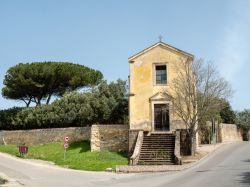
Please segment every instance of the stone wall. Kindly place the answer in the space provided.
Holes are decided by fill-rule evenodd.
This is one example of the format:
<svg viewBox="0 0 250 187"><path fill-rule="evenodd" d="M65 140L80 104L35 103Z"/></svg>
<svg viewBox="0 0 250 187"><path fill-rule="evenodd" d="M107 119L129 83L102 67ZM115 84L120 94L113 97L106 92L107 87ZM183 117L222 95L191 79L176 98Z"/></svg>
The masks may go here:
<svg viewBox="0 0 250 187"><path fill-rule="evenodd" d="M92 127L81 127L59 128L42 129L28 130L1 131L0 132L0 144L28 145L39 144L43 144L51 142L55 142L64 141L64 137L67 136L71 139L69 140L72 141L91 140L91 151L99 151L103 150L116 151L128 151L129 131L129 125L92 125Z"/></svg>
<svg viewBox="0 0 250 187"><path fill-rule="evenodd" d="M223 124L219 124L219 142L227 142L238 141L242 141L243 139L242 135L242 131L241 129L236 126L238 125L232 124L225 124L221 123Z"/></svg>
<svg viewBox="0 0 250 187"><path fill-rule="evenodd" d="M91 130L91 151L100 151L104 150L117 151L127 151L128 149L128 138L129 126L127 125L92 125Z"/></svg>
<svg viewBox="0 0 250 187"><path fill-rule="evenodd" d="M48 143L50 142L63 141L65 136L69 136L71 142L72 141L89 140L90 138L90 128L92 127L71 127L69 128L55 128L45 129L25 130L4 131L0 131L0 144L4 144L4 143L8 144L21 145L26 144L24 145L41 144Z"/></svg>

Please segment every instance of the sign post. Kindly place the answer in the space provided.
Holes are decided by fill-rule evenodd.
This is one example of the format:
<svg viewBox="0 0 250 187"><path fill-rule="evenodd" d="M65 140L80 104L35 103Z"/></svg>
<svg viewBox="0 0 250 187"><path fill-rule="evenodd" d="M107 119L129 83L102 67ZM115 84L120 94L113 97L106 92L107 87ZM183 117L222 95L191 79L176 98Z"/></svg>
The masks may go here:
<svg viewBox="0 0 250 187"><path fill-rule="evenodd" d="M69 140L69 138L70 137L66 136L64 138L64 162L66 158L66 152L69 146L68 142Z"/></svg>

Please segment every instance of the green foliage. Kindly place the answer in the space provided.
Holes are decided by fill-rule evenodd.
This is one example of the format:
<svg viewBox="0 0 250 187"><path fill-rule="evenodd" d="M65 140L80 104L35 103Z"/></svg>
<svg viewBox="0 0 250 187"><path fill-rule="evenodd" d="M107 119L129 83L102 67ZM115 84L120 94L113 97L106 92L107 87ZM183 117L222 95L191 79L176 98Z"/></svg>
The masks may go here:
<svg viewBox="0 0 250 187"><path fill-rule="evenodd" d="M50 103L51 96L59 96L63 95L66 91L70 91L78 89L83 87L92 86L98 84L103 77L102 73L98 71L89 68L82 65L65 62L36 62L32 63L20 64L10 68L7 72L3 83L5 86L2 90L2 94L4 98L10 99L21 100L25 102L27 107L33 102L37 105L41 105L41 100L46 100L46 104Z"/></svg>
<svg viewBox="0 0 250 187"><path fill-rule="evenodd" d="M70 92L65 94L62 98L58 99L49 105L43 105L40 107L28 108L24 108L19 110L11 109L16 112L2 111L1 110L0 114L3 123L0 125L0 129L25 129L61 127L77 126L81 126L90 125L95 123L104 124L127 124L128 114L128 109L127 90L126 81L119 80L116 82L112 82L109 84L105 81L102 82L95 88L90 92L79 93L77 92ZM9 115L1 115L6 113Z"/></svg>
<svg viewBox="0 0 250 187"><path fill-rule="evenodd" d="M113 152L108 151L94 152L90 152L90 144L87 140L82 142L74 142L70 143L69 149L67 150L65 162L63 155L64 154L63 143L61 142L52 143L41 145L34 145L30 147L27 156L24 158L33 159L39 159L44 160L51 161L61 166L70 168L75 169L83 170L98 171L103 171L107 168L113 168L117 165L128 165L128 159L125 153ZM11 145L0 145L0 152L5 152L13 155L18 156L18 147Z"/></svg>
<svg viewBox="0 0 250 187"><path fill-rule="evenodd" d="M220 103L217 107L213 108L211 107L204 115L202 119L204 120L202 121L198 121L201 123L206 123L206 121L211 121L213 119L219 123L221 122L224 123L229 123L234 124L236 120L236 115L234 111L232 109L230 104L227 100L221 99L213 99L218 103Z"/></svg>
<svg viewBox="0 0 250 187"><path fill-rule="evenodd" d="M250 127L250 109L246 109L240 112L237 112L236 114L237 124L243 125L249 127Z"/></svg>
<svg viewBox="0 0 250 187"><path fill-rule="evenodd" d="M224 106L220 111L220 115L223 123L234 124L236 121L236 115L235 113L232 109L230 103L227 101L224 102Z"/></svg>
<svg viewBox="0 0 250 187"><path fill-rule="evenodd" d="M95 114L97 114L96 118L94 119L94 123L107 123L109 124L114 123L118 123L122 124L127 122L128 110L128 105L127 90L126 81L118 80L116 81L118 82L112 82L108 85L106 81L104 81L95 89L94 89L92 93L94 98L91 103L91 106L93 106Z"/></svg>
<svg viewBox="0 0 250 187"><path fill-rule="evenodd" d="M14 128L12 124L14 119L18 112L19 112L23 109L21 108L14 107L14 108L4 110L0 110L0 130L3 129L9 130Z"/></svg>
<svg viewBox="0 0 250 187"><path fill-rule="evenodd" d="M244 110L236 113L236 122L243 130L243 140L245 141L249 141L250 137L249 138L250 124L250 109L246 109Z"/></svg>
<svg viewBox="0 0 250 187"><path fill-rule="evenodd" d="M212 137L211 128L206 125L206 122L209 121L211 122L213 119L219 123L225 123L234 124L236 120L236 116L234 111L232 109L230 104L227 100L221 99L216 99L215 98L216 102L220 103L217 107L213 108L211 108L204 114L203 121L198 121L203 125L200 125L200 130L199 134L201 138L201 142L204 143L210 143L211 137Z"/></svg>

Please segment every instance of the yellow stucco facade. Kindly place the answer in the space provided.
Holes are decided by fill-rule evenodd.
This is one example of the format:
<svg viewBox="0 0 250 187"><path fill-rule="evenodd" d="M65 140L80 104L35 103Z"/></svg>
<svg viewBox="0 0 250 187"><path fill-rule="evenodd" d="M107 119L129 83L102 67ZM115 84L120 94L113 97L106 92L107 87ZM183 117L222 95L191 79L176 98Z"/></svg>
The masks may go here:
<svg viewBox="0 0 250 187"><path fill-rule="evenodd" d="M180 69L181 62L187 62L193 60L193 55L180 50L162 42L159 42L129 58L129 68L130 72L129 81L129 110L130 130L142 130L152 132L160 130L161 131L169 131L171 132L178 128L182 128L181 120L176 117L173 113L172 107L174 107L170 97L165 91L171 92L170 88L172 80L175 78L176 74ZM166 75L166 81L163 83L157 83L157 67L163 68L163 71ZM165 114L164 119L160 114L160 120L158 114L155 110L160 111L162 110L167 111L167 119ZM167 123L166 127L157 126L156 123L162 125L162 123Z"/></svg>

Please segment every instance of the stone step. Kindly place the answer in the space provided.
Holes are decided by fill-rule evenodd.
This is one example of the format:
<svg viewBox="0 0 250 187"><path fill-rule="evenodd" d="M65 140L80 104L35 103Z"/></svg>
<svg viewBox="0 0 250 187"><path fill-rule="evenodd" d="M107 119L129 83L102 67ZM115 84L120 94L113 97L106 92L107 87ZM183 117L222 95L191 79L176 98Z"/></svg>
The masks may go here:
<svg viewBox="0 0 250 187"><path fill-rule="evenodd" d="M174 165L174 162L170 161L159 162L149 161L140 161L139 160L138 165Z"/></svg>
<svg viewBox="0 0 250 187"><path fill-rule="evenodd" d="M174 140L176 138L144 138L144 140Z"/></svg>
<svg viewBox="0 0 250 187"><path fill-rule="evenodd" d="M164 153L158 154L160 153L146 152L148 153L144 153L140 154L140 157L148 157L146 156L154 157L158 156L158 157L173 156L175 155L171 153Z"/></svg>
<svg viewBox="0 0 250 187"><path fill-rule="evenodd" d="M170 163L174 161L170 160L139 160L140 163L143 163L141 162L146 163L151 163L149 162L153 163L151 162L157 163L161 163L165 162L166 163Z"/></svg>
<svg viewBox="0 0 250 187"><path fill-rule="evenodd" d="M148 151L153 152L151 151L160 152L160 151L163 152L173 152L174 150L174 148L170 149L154 148L156 149L147 149L143 148L142 150L141 148L141 152L147 152Z"/></svg>
<svg viewBox="0 0 250 187"><path fill-rule="evenodd" d="M174 147L143 147L142 146L141 151L144 150L153 150L160 151L158 150L167 151L174 151Z"/></svg>
<svg viewBox="0 0 250 187"><path fill-rule="evenodd" d="M155 142L158 143L156 142L161 143L171 143L175 141L173 140L143 140L143 142L149 142L150 143Z"/></svg>
<svg viewBox="0 0 250 187"><path fill-rule="evenodd" d="M167 156L163 157L165 156L158 157L150 156L143 155L139 157L139 160L144 160L142 159L149 160L155 159L158 160L170 160L174 159L174 156L173 155Z"/></svg>
<svg viewBox="0 0 250 187"><path fill-rule="evenodd" d="M146 152L164 152L173 153L174 151L174 149L163 149L165 150L161 149L141 149L141 153Z"/></svg>
<svg viewBox="0 0 250 187"><path fill-rule="evenodd" d="M173 144L147 144L149 143L145 144L145 143L141 146L145 147L149 146L152 147L157 146L166 147L170 146L171 147L175 145Z"/></svg>
<svg viewBox="0 0 250 187"><path fill-rule="evenodd" d="M169 150L173 150L174 148L174 146L144 146L140 149L142 150L149 149L158 149Z"/></svg>
<svg viewBox="0 0 250 187"><path fill-rule="evenodd" d="M172 158L141 158L138 160L143 161L158 161L156 162L161 161L171 161L175 159Z"/></svg>
<svg viewBox="0 0 250 187"><path fill-rule="evenodd" d="M153 146L151 145L156 146L173 146L176 144L171 143L165 144L161 143L163 144L157 143L144 143L141 145L146 146Z"/></svg>
<svg viewBox="0 0 250 187"><path fill-rule="evenodd" d="M143 153L139 156L144 157L149 156L153 157L157 157L155 156L160 157L171 156L175 154L169 153L164 153L150 152L145 152Z"/></svg>
<svg viewBox="0 0 250 187"><path fill-rule="evenodd" d="M144 136L144 138L174 138L175 136L159 135L152 135L148 136Z"/></svg>
<svg viewBox="0 0 250 187"><path fill-rule="evenodd" d="M163 145L165 144L143 144L142 147L164 147L162 148L167 147L173 147L176 145L171 144L167 145L169 144Z"/></svg>
<svg viewBox="0 0 250 187"><path fill-rule="evenodd" d="M144 136L145 140L147 138L175 138L175 136L156 136L150 135L152 136Z"/></svg>
<svg viewBox="0 0 250 187"><path fill-rule="evenodd" d="M165 141L167 142L161 141L143 141L144 144L175 144L173 142L175 141Z"/></svg>
<svg viewBox="0 0 250 187"><path fill-rule="evenodd" d="M141 154L146 153L163 153L172 154L173 152L174 151L166 150L163 151L159 150L143 150L142 149Z"/></svg>
<svg viewBox="0 0 250 187"><path fill-rule="evenodd" d="M143 142L161 142L165 143L174 142L175 140L176 139L170 140L165 140L167 139L162 140L158 139L156 140L152 140L144 139Z"/></svg>
<svg viewBox="0 0 250 187"><path fill-rule="evenodd" d="M143 142L139 158L139 164L141 163L142 165L146 164L147 165L169 165L174 163L174 156L175 140L175 136L171 134L153 134L149 136L144 136Z"/></svg>
<svg viewBox="0 0 250 187"><path fill-rule="evenodd" d="M159 148L166 149L171 148L169 149L176 147L173 145L164 145L166 146L158 145L145 145L141 147L144 148Z"/></svg>
<svg viewBox="0 0 250 187"><path fill-rule="evenodd" d="M143 142L144 145L175 145L175 143L171 142Z"/></svg>
<svg viewBox="0 0 250 187"><path fill-rule="evenodd" d="M152 157L154 156L151 157L147 156L149 157L145 157L143 156L144 157L140 156L139 159L140 160L154 160L152 159L159 160L170 160L174 159L174 158L173 154L172 156L164 157Z"/></svg>
<svg viewBox="0 0 250 187"><path fill-rule="evenodd" d="M159 136L161 137L154 136L156 137L152 136L147 136L143 138L146 139L173 139L176 137L174 136Z"/></svg>
<svg viewBox="0 0 250 187"><path fill-rule="evenodd" d="M144 136L144 139L156 138L157 140L157 138L162 139L166 138L167 139L173 139L176 137L174 136L154 136L150 135L152 136Z"/></svg>
<svg viewBox="0 0 250 187"><path fill-rule="evenodd" d="M175 135L171 134L152 134L150 135L144 135L144 137L164 137L162 136L171 137L175 137Z"/></svg>
<svg viewBox="0 0 250 187"><path fill-rule="evenodd" d="M151 155L149 154L154 155L152 154L157 155L162 155L160 154L165 155L173 155L175 154L171 151L172 152L168 151L170 152L165 152L151 151L144 151L139 154L141 155Z"/></svg>
<svg viewBox="0 0 250 187"><path fill-rule="evenodd" d="M141 155L146 155L153 154L158 155L156 154L161 155L161 154L164 155L173 155L175 154L171 151L166 151L162 152L156 151L144 151L139 154Z"/></svg>
<svg viewBox="0 0 250 187"><path fill-rule="evenodd" d="M174 151L174 147L143 147L142 146L141 151L146 150L153 150L160 151L158 150L167 151L169 152L170 151Z"/></svg>

